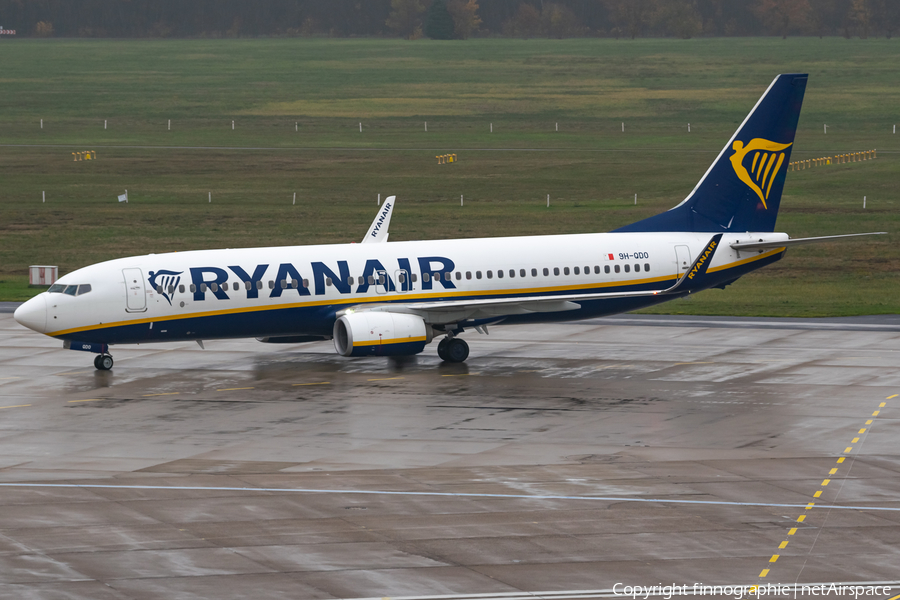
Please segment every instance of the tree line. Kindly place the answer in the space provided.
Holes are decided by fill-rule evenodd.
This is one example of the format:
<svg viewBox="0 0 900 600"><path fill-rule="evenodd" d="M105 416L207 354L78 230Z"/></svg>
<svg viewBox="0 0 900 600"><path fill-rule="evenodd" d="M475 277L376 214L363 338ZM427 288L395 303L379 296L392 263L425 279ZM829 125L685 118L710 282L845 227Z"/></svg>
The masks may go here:
<svg viewBox="0 0 900 600"><path fill-rule="evenodd" d="M0 27L16 30L19 36L56 37L145 37L210 38L280 36L383 37L455 39L486 36L567 38L576 37L669 37L794 35L859 37L894 36L900 29L900 0L395 0L189 0L0 0Z"/></svg>

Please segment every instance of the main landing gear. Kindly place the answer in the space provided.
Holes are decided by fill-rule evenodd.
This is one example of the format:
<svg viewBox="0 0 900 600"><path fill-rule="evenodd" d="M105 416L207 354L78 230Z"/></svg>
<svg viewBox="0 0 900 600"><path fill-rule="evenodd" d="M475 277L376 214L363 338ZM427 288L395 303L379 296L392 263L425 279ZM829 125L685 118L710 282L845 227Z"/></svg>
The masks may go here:
<svg viewBox="0 0 900 600"><path fill-rule="evenodd" d="M469 348L467 343L462 339L454 337L446 337L439 342L437 350L439 356L443 361L453 363L460 363L465 361L469 354Z"/></svg>
<svg viewBox="0 0 900 600"><path fill-rule="evenodd" d="M110 370L113 366L114 362L112 356L108 354L100 354L94 358L94 364L95 368L102 371L106 371Z"/></svg>

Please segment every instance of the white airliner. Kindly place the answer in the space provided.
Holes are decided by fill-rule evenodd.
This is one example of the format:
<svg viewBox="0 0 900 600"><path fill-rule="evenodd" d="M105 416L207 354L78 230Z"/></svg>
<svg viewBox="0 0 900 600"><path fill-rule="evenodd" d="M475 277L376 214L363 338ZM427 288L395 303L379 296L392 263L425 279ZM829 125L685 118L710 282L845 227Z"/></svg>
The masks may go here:
<svg viewBox="0 0 900 600"><path fill-rule="evenodd" d="M777 76L692 192L675 208L610 233L400 242L386 242L394 197L388 198L364 240L371 243L213 250L144 255L108 261L76 270L18 308L14 318L24 326L64 341L65 348L96 353L95 366L103 371L113 367L110 345L173 341L254 337L269 343L293 343L333 338L336 351L343 356L414 355L439 336L438 355L447 362L462 362L470 351L460 334L471 328L483 334L494 324L574 320L624 312L678 298L710 287L724 287L747 273L781 259L789 246L840 237L795 239L773 232L807 79L803 73Z"/></svg>

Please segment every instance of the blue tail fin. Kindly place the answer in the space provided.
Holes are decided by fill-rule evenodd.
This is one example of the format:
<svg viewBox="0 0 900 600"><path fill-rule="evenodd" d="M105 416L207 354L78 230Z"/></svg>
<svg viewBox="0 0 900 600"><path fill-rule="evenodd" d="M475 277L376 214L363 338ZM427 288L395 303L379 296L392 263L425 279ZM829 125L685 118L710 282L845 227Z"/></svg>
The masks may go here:
<svg viewBox="0 0 900 600"><path fill-rule="evenodd" d="M689 196L677 206L666 212L615 230L619 232L691 231L696 232L772 232L774 228L807 81L807 74L784 74L777 76Z"/></svg>

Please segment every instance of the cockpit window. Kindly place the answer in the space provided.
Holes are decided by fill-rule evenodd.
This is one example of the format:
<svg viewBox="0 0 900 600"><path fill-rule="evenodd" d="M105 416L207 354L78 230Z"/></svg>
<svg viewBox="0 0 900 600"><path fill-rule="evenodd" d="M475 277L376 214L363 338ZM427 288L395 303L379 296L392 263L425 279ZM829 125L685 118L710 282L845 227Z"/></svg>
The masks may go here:
<svg viewBox="0 0 900 600"><path fill-rule="evenodd" d="M79 296L90 292L92 288L90 284L71 285L61 284L54 284L49 287L48 292L51 293L63 293L72 296Z"/></svg>

